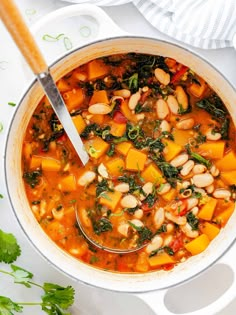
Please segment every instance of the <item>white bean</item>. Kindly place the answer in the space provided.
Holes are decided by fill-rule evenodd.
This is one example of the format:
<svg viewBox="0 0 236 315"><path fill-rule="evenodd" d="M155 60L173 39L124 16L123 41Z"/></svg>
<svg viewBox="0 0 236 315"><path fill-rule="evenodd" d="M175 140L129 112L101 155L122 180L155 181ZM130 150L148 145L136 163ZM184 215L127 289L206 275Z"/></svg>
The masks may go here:
<svg viewBox="0 0 236 315"><path fill-rule="evenodd" d="M114 188L115 191L118 191L124 193L128 192L130 188L128 183L119 183L121 184L117 184Z"/></svg>
<svg viewBox="0 0 236 315"><path fill-rule="evenodd" d="M167 98L167 103L170 110L173 114L177 115L179 110L179 105L176 98L173 95L169 95Z"/></svg>
<svg viewBox="0 0 236 315"><path fill-rule="evenodd" d="M138 205L138 201L137 200L133 195L129 194L125 196L121 199L121 206L124 208L134 208Z"/></svg>
<svg viewBox="0 0 236 315"><path fill-rule="evenodd" d="M165 217L169 220L179 225L185 225L187 222L187 220L185 216L176 216L169 212L165 212Z"/></svg>
<svg viewBox="0 0 236 315"><path fill-rule="evenodd" d="M191 211L195 216L198 214L199 210L200 209L196 206L192 208Z"/></svg>
<svg viewBox="0 0 236 315"><path fill-rule="evenodd" d="M134 213L134 217L137 219L141 219L143 217L143 213L144 213L142 209L137 209Z"/></svg>
<svg viewBox="0 0 236 315"><path fill-rule="evenodd" d="M116 96L120 96L124 98L128 98L132 95L131 94L130 90L126 89L120 89L122 90L118 90L114 91L114 95Z"/></svg>
<svg viewBox="0 0 236 315"><path fill-rule="evenodd" d="M164 208L161 207L157 209L156 210L154 214L153 221L156 229L159 229L164 222L165 218L165 213Z"/></svg>
<svg viewBox="0 0 236 315"><path fill-rule="evenodd" d="M130 226L128 223L122 223L117 227L117 231L122 235L126 237L128 236L128 233Z"/></svg>
<svg viewBox="0 0 236 315"><path fill-rule="evenodd" d="M229 199L231 196L231 192L229 190L221 188L216 189L213 193L213 197L217 198L218 199Z"/></svg>
<svg viewBox="0 0 236 315"><path fill-rule="evenodd" d="M183 110L186 110L188 107L188 98L186 93L182 87L183 86L177 86L175 92L178 103L182 106Z"/></svg>
<svg viewBox="0 0 236 315"><path fill-rule="evenodd" d="M94 180L96 176L96 173L92 171L86 171L85 173L80 176L78 180L78 184L81 186L86 186Z"/></svg>
<svg viewBox="0 0 236 315"><path fill-rule="evenodd" d="M172 223L168 223L166 226L166 233L172 233L174 230L174 224Z"/></svg>
<svg viewBox="0 0 236 315"><path fill-rule="evenodd" d="M131 95L131 96L128 103L128 107L132 110L134 110L136 107L141 97L141 95L139 91L135 93Z"/></svg>
<svg viewBox="0 0 236 315"><path fill-rule="evenodd" d="M146 194L147 195L151 194L153 191L153 183L149 182L148 182L144 184L142 188L142 189Z"/></svg>
<svg viewBox="0 0 236 315"><path fill-rule="evenodd" d="M181 170L180 172L182 176L186 176L190 173L194 166L194 164L195 164L193 160L190 160L188 161L183 165Z"/></svg>
<svg viewBox="0 0 236 315"><path fill-rule="evenodd" d="M52 214L55 219L57 220L61 220L64 216L64 208L60 209L61 210L56 210L54 207L52 210Z"/></svg>
<svg viewBox="0 0 236 315"><path fill-rule="evenodd" d="M198 205L199 200L196 198L190 198L186 200L187 202L187 210L189 210L193 208Z"/></svg>
<svg viewBox="0 0 236 315"><path fill-rule="evenodd" d="M109 113L113 110L112 109L108 104L102 103L96 103L98 104L94 104L88 107L88 112L92 114L99 114L104 115Z"/></svg>
<svg viewBox="0 0 236 315"><path fill-rule="evenodd" d="M184 224L186 225L181 226L181 229L186 236L190 238L194 238L198 237L199 233L197 230L192 230L192 228L189 223Z"/></svg>
<svg viewBox="0 0 236 315"><path fill-rule="evenodd" d="M217 169L215 165L212 165L210 169L210 174L211 172L212 176L217 177L218 176L220 172L219 169Z"/></svg>
<svg viewBox="0 0 236 315"><path fill-rule="evenodd" d="M186 118L184 119L183 119L176 123L176 128L180 130L185 130L192 129L192 126L193 128L195 122L193 118Z"/></svg>
<svg viewBox="0 0 236 315"><path fill-rule="evenodd" d="M131 223L137 227L143 227L143 222L137 219L133 219L129 221L131 222Z"/></svg>
<svg viewBox="0 0 236 315"><path fill-rule="evenodd" d="M109 176L107 170L107 169L103 163L100 163L98 167L98 172L102 177L107 179Z"/></svg>
<svg viewBox="0 0 236 315"><path fill-rule="evenodd" d="M169 108L167 102L165 100L161 99L159 99L158 101L157 99L156 106L157 117L160 119L164 119L168 116L169 112Z"/></svg>
<svg viewBox="0 0 236 315"><path fill-rule="evenodd" d="M187 162L188 160L188 154L184 153L181 154L177 156L173 159L170 162L171 165L175 167L177 167L181 166Z"/></svg>
<svg viewBox="0 0 236 315"><path fill-rule="evenodd" d="M168 192L170 191L171 187L172 186L168 183L163 183L165 184L160 184L162 185L158 188L157 192L159 195L163 195Z"/></svg>
<svg viewBox="0 0 236 315"><path fill-rule="evenodd" d="M83 226L88 227L86 228L90 228L92 225L91 219L88 217L88 213L86 209L84 208L83 208L79 210L80 214L81 221Z"/></svg>
<svg viewBox="0 0 236 315"><path fill-rule="evenodd" d="M163 246L169 246L173 240L173 235L168 235L164 238L163 242Z"/></svg>
<svg viewBox="0 0 236 315"><path fill-rule="evenodd" d="M208 194L212 194L214 190L214 185L212 184L210 185L205 188Z"/></svg>
<svg viewBox="0 0 236 315"><path fill-rule="evenodd" d="M157 235L151 240L151 243L147 245L145 250L146 252L146 253L150 254L151 252L156 250L160 248L162 246L163 242L163 240L161 236Z"/></svg>
<svg viewBox="0 0 236 315"><path fill-rule="evenodd" d="M206 187L210 185L214 182L214 179L212 175L208 173L203 173L205 174L198 174L193 176L192 178L193 184L197 187L201 188Z"/></svg>
<svg viewBox="0 0 236 315"><path fill-rule="evenodd" d="M205 165L201 164L195 164L195 166L193 168L193 173L195 174L199 174L204 173L207 169L207 167Z"/></svg>
<svg viewBox="0 0 236 315"><path fill-rule="evenodd" d="M162 84L164 85L168 85L170 82L170 74L165 72L164 70L160 68L156 68L154 71L155 76L158 81Z"/></svg>
<svg viewBox="0 0 236 315"><path fill-rule="evenodd" d="M162 121L159 127L161 132L170 132L171 128L170 124L165 120L162 120Z"/></svg>

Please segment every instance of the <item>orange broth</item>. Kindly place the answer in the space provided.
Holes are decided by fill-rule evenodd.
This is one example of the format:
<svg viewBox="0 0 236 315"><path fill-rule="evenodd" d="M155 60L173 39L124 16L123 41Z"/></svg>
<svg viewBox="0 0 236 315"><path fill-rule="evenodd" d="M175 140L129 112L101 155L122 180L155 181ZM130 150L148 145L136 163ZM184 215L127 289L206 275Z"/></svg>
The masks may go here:
<svg viewBox="0 0 236 315"><path fill-rule="evenodd" d="M236 177L235 130L230 116L221 100L205 81L190 69L172 59L163 57L131 53L104 57L90 62L77 68L59 80L57 84L77 129L81 136L90 157L88 164L83 167L60 123L54 113L48 100L45 96L36 109L30 121L25 134L22 155L22 169L28 201L36 219L47 234L56 244L73 256L86 263L106 270L122 272L146 272L158 269L168 270L191 256L201 253L224 227L234 210ZM124 255L107 253L88 244L78 229L75 214L76 208L87 233L100 243L123 249L147 245L136 252Z"/></svg>

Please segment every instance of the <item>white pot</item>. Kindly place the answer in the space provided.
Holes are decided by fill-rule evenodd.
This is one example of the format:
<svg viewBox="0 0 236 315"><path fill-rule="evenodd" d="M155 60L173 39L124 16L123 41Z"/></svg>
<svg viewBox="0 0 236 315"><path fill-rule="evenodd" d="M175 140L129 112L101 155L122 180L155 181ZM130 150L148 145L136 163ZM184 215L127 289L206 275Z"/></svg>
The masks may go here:
<svg viewBox="0 0 236 315"><path fill-rule="evenodd" d="M141 274L125 274L105 271L94 268L74 258L66 253L53 242L44 232L36 220L29 206L24 189L21 166L21 153L24 134L29 121L43 94L39 85L35 80L27 90L22 98L13 118L7 140L5 155L5 169L7 186L12 206L19 223L29 240L42 255L61 271L73 278L96 287L123 292L133 293L145 300L157 314L173 314L165 307L164 298L166 289L177 285L196 276L217 261L233 244L236 234L236 213L233 214L226 226L203 253L192 257L172 270L168 271L157 271ZM51 72L56 80L75 68L95 58L113 54L132 52L161 55L171 57L188 66L204 78L222 99L236 123L236 92L230 84L214 67L191 51L173 44L155 39L122 35L115 38L109 38L86 45L69 53L54 63L51 67ZM33 29L35 33L43 23L57 19L78 15L89 15L94 17L100 25L100 38L112 33L120 35L122 32L101 9L88 5L74 5L59 10L47 16ZM236 282L234 282L229 290L219 299L210 305L202 309L187 314L195 314L210 315L221 309L233 298L236 291ZM232 264L231 269L236 273L236 267ZM150 291L154 293L143 294Z"/></svg>

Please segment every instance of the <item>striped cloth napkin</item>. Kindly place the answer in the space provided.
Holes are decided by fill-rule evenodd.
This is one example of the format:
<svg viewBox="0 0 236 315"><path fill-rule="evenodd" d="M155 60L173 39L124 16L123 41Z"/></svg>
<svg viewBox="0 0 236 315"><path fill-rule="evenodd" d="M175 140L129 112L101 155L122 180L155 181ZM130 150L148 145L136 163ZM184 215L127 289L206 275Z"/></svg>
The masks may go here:
<svg viewBox="0 0 236 315"><path fill-rule="evenodd" d="M157 29L163 33L178 40L196 47L207 49L213 49L233 46L233 37L236 32L236 0L64 0L64 1L76 3L89 3L101 6L106 6L121 5L129 2L133 3L144 17Z"/></svg>

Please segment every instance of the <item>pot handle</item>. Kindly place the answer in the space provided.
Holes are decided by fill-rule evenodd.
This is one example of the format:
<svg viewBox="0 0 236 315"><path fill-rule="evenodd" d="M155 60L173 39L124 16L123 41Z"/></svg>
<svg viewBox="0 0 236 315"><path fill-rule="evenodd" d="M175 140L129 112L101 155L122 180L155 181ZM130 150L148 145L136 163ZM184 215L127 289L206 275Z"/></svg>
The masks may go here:
<svg viewBox="0 0 236 315"><path fill-rule="evenodd" d="M232 270L233 274L233 281L231 286L216 300L207 306L195 311L189 312L182 312L174 313L168 309L165 303L165 296L168 290L169 289L165 289L148 293L136 294L135 295L142 300L153 310L156 315L172 315L176 314L181 315L181 314L186 315L215 315L226 307L235 298L236 294L236 273L235 254L233 250L231 250L220 260L220 264L224 264L228 266Z"/></svg>
<svg viewBox="0 0 236 315"><path fill-rule="evenodd" d="M67 6L56 10L48 14L40 19L31 27L33 32L37 32L42 27L48 23L55 21L57 22L64 19L69 18L76 16L89 16L95 19L98 24L98 28L97 39L103 39L109 37L127 35L128 33L119 28L119 26L99 7L91 4L85 3L87 4L76 4Z"/></svg>

